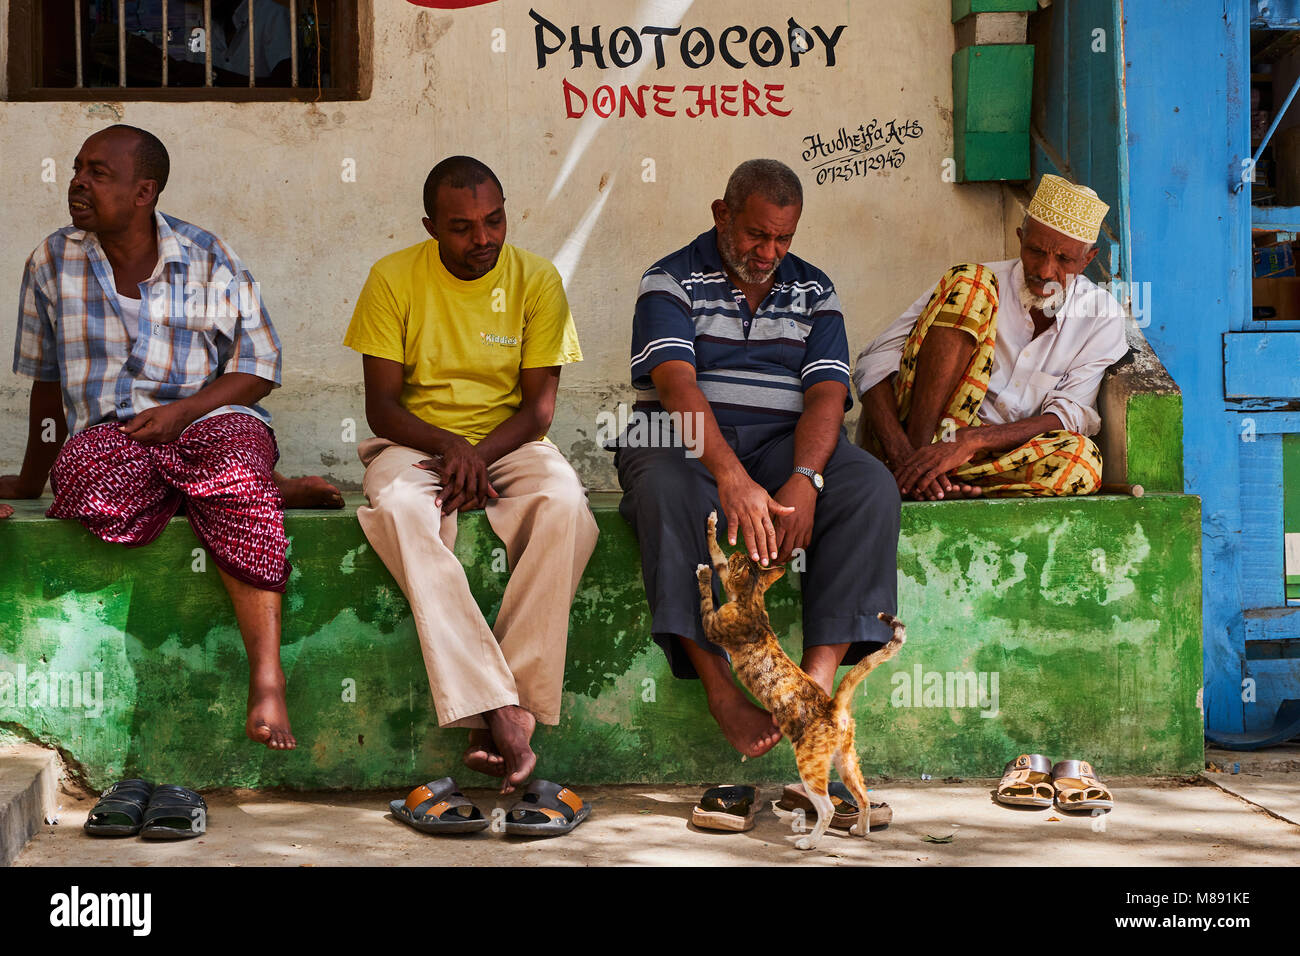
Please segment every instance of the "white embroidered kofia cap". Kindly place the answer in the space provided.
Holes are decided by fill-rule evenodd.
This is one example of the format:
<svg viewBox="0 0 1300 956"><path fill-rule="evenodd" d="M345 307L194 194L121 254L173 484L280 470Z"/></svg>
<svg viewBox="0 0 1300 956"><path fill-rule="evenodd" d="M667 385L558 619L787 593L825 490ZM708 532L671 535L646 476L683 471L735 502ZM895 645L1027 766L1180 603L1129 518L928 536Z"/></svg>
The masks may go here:
<svg viewBox="0 0 1300 956"><path fill-rule="evenodd" d="M1073 184L1063 178L1050 174L1044 174L1028 209L1028 216L1067 236L1088 243L1095 243L1109 206L1100 200L1096 192L1085 186Z"/></svg>

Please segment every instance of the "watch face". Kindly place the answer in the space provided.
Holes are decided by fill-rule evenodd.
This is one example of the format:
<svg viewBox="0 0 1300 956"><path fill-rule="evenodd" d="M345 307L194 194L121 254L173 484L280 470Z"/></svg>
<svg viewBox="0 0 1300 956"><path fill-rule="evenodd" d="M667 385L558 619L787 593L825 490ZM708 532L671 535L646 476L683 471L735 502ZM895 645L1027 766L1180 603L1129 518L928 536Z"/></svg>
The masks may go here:
<svg viewBox="0 0 1300 956"><path fill-rule="evenodd" d="M812 476L814 485L819 492L824 488L824 480L821 474L815 474Z"/></svg>

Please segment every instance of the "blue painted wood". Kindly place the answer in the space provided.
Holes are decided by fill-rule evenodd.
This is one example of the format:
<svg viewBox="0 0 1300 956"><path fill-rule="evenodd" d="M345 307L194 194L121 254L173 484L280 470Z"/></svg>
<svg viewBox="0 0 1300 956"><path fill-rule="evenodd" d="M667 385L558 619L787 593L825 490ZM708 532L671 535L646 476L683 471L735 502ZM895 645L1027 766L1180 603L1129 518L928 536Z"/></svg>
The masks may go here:
<svg viewBox="0 0 1300 956"><path fill-rule="evenodd" d="M1300 332L1280 332L1228 333L1224 335L1224 369L1225 397L1229 401L1251 398L1287 399L1300 397Z"/></svg>
<svg viewBox="0 0 1300 956"><path fill-rule="evenodd" d="M1238 420L1238 434L1291 434L1300 433L1300 411L1253 411L1241 414Z"/></svg>
<svg viewBox="0 0 1300 956"><path fill-rule="evenodd" d="M1273 723L1281 700L1296 698L1293 690L1300 682L1300 660L1253 660L1246 663L1245 675L1255 682L1254 690L1255 702L1243 702L1245 730L1250 731L1263 731Z"/></svg>
<svg viewBox="0 0 1300 956"><path fill-rule="evenodd" d="M1248 4L1251 27L1258 29L1284 29L1300 27L1300 0L1254 0Z"/></svg>
<svg viewBox="0 0 1300 956"><path fill-rule="evenodd" d="M1242 609L1271 608L1285 606L1283 522L1283 476L1281 435L1257 435L1255 442L1240 441L1241 517L1240 598ZM1243 649L1247 635L1243 632Z"/></svg>
<svg viewBox="0 0 1300 956"><path fill-rule="evenodd" d="M1300 232L1300 207L1289 207L1277 206L1275 207L1252 207L1252 224L1254 228L1283 230L1294 232Z"/></svg>
<svg viewBox="0 0 1300 956"><path fill-rule="evenodd" d="M1065 55L1069 45L1068 19L1049 8L1037 16L1050 18L1049 61L1045 62L1040 58L1035 59L1039 71L1046 70L1046 94L1043 99L1043 116L1036 123L1049 148L1063 158L1068 150L1068 90L1071 59ZM1053 170L1054 174L1065 175L1064 171L1058 168ZM1043 171L1035 167L1036 174Z"/></svg>
<svg viewBox="0 0 1300 956"><path fill-rule="evenodd" d="M1242 330L1250 315L1250 209L1246 195L1233 195L1231 187L1240 175L1241 159L1250 156L1248 33L1253 6L1242 0L1167 0L1157 3L1124 1L1124 95L1127 114L1123 137L1128 159L1131 279L1152 282L1152 324L1143 332L1182 391L1184 407L1184 468L1186 491L1202 496L1205 691L1203 700L1207 724L1220 731L1241 732L1244 718L1240 687L1244 665L1243 582L1242 465L1241 416L1225 406L1222 349L1223 333ZM1272 529L1280 552L1281 513Z"/></svg>
<svg viewBox="0 0 1300 956"><path fill-rule="evenodd" d="M1266 641L1300 641L1300 608L1285 608L1281 609L1269 609L1268 613L1247 613L1244 622L1247 642Z"/></svg>
<svg viewBox="0 0 1300 956"><path fill-rule="evenodd" d="M1048 46L1050 55L1040 74L1040 86L1045 92L1036 115L1036 131L1041 140L1034 150L1034 178L1048 171L1092 187L1111 208L1107 216L1098 254L1087 274L1097 282L1130 274L1126 249L1129 233L1126 189L1121 184L1127 182L1127 157L1121 143L1126 116L1120 91L1123 72L1123 34L1114 0L1072 0L1051 6L1037 15L1048 18Z"/></svg>

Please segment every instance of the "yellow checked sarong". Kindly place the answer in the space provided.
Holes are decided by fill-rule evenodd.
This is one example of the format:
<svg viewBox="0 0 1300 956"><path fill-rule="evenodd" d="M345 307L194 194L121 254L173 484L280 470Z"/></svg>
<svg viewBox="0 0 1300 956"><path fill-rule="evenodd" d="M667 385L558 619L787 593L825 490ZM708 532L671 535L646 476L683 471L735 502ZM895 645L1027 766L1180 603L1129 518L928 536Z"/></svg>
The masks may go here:
<svg viewBox="0 0 1300 956"><path fill-rule="evenodd" d="M933 441L939 441L954 428L980 426L978 412L987 391L993 363L999 293L995 275L983 265L957 265L944 274L906 341L894 387L901 422L905 425L910 409L918 356L927 331L934 326L960 328L973 336L979 344L948 402ZM1102 464L1099 450L1089 438L1071 431L1054 430L1039 435L1020 446L992 458L976 459L955 470L950 476L965 483L980 486L988 496L1039 496L1084 495L1095 491L1100 485Z"/></svg>

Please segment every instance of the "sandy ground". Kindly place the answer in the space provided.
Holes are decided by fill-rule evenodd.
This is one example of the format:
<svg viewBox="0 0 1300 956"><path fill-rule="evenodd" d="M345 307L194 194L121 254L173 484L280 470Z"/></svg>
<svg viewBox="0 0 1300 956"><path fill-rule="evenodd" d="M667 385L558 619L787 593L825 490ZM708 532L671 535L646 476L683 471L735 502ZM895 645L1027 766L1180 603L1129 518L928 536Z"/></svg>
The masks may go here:
<svg viewBox="0 0 1300 956"><path fill-rule="evenodd" d="M579 790L594 808L590 819L567 836L547 840L513 838L492 831L463 836L429 836L393 820L387 801L406 796L402 791L325 793L230 791L208 794L208 832L201 838L171 843L125 839L91 839L81 831L94 797L63 790L58 825L45 825L24 850L14 866L147 866L558 865L699 865L786 864L926 866L998 865L1055 866L1300 866L1300 827L1249 802L1253 798L1278 799L1287 811L1296 806L1300 780L1296 774L1251 773L1222 778L1224 783L1255 794L1233 795L1213 785L1219 774L1185 780L1110 780L1117 808L1100 818L1004 807L991 798L995 780L886 782L873 789L873 799L891 803L895 822L866 840L831 831L813 852L794 849L793 819L769 808L780 793L780 785L762 787L763 804L755 828L742 834L698 831L689 824L691 809L702 788L679 786L606 786ZM509 802L492 792L472 789L465 792L487 813ZM950 843L927 842L926 837L953 837Z"/></svg>

